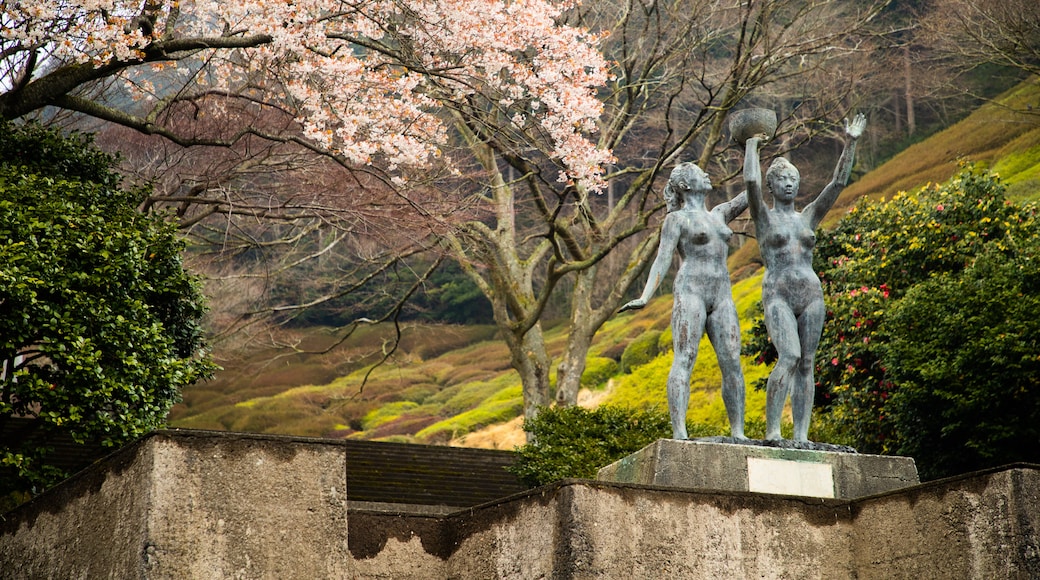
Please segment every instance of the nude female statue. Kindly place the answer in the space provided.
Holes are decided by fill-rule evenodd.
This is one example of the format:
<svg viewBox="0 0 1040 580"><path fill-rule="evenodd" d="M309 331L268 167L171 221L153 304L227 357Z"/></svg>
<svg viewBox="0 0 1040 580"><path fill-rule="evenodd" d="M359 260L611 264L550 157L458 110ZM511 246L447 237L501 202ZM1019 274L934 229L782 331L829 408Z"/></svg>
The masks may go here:
<svg viewBox="0 0 1040 580"><path fill-rule="evenodd" d="M674 439L687 439L686 418L690 394L690 381L701 338L705 330L716 352L723 379L722 392L733 438L744 439L744 381L740 360L740 330L727 267L728 240L733 233L726 224L747 208L747 197L744 193L707 211L704 200L713 187L706 173L693 163L681 163L672 172L664 193L669 211L662 226L660 246L641 297L624 305L619 311L644 308L671 266L674 252L679 251L680 263L674 284L672 321L674 361L666 384Z"/></svg>
<svg viewBox="0 0 1040 580"><path fill-rule="evenodd" d="M790 392L795 441L807 441L815 388L814 377L814 360L826 314L821 284L811 265L815 238L814 231L846 185L852 168L856 144L866 125L866 118L860 113L851 123L845 120L845 132L849 139L839 159L831 181L816 198L799 213L794 206L800 179L798 170L784 158L777 158L766 172L766 179L775 203L771 209L763 202L759 149L763 136L747 139L744 172L750 209L760 250L766 269L762 284L762 298L767 331L780 356L767 381L766 424L766 440L781 440L780 421L786 398Z"/></svg>

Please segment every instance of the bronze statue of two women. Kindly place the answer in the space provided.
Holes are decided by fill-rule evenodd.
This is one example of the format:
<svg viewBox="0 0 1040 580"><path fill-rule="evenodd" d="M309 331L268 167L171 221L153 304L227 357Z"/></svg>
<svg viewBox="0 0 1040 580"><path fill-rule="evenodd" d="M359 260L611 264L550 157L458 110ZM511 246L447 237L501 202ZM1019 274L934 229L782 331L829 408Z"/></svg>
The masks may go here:
<svg viewBox="0 0 1040 580"><path fill-rule="evenodd" d="M816 229L847 183L852 168L856 143L867 123L862 114L844 123L847 141L829 184L801 211L794 208L800 180L799 171L782 156L774 160L764 176L774 202L771 207L764 201L759 147L775 130L775 114L752 109L731 133L745 147L744 178L747 191L707 211L704 201L712 186L707 175L693 163L682 163L673 170L664 192L669 211L662 226L660 246L641 297L622 306L621 311L642 308L660 284L677 250L681 262L674 282L672 322L674 361L666 384L674 439L687 439L685 420L689 400L690 378L702 335L706 332L716 352L722 374L722 393L733 438L744 439L744 381L740 361L740 330L731 290L726 260L731 229L726 225L746 208L750 210L765 270L762 286L762 301L767 331L779 357L767 381L766 440L781 439L780 422L786 400L790 395L795 441L807 441L815 388L813 365L826 314L821 284L811 265Z"/></svg>

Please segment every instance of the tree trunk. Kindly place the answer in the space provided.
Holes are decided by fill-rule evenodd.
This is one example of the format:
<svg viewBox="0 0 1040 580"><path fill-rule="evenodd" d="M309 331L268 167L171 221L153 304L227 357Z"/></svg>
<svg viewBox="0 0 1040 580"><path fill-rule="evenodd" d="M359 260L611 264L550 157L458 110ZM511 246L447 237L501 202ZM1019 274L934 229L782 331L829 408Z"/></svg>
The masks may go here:
<svg viewBox="0 0 1040 580"><path fill-rule="evenodd" d="M907 136L913 136L916 128L912 79L911 55L909 46L904 46L904 52L903 56L904 62L905 97L906 109L907 131Z"/></svg>
<svg viewBox="0 0 1040 580"><path fill-rule="evenodd" d="M896 134L901 136L903 129L901 100L901 96L898 89L893 89L891 100L892 105L891 108L894 118L893 127Z"/></svg>
<svg viewBox="0 0 1040 580"><path fill-rule="evenodd" d="M580 381L586 365L586 358L594 335L605 322L616 313L628 291L656 253L661 230L656 230L631 252L620 274L603 262L576 273L576 279L571 301L571 314L567 347L558 369L557 381L556 404L560 406L576 405ZM606 292L602 291L606 287L610 289Z"/></svg>
<svg viewBox="0 0 1040 580"><path fill-rule="evenodd" d="M580 384L580 380L586 365L586 357L594 335L603 322L591 305L595 279L595 271L599 268L595 266L577 274L571 302L570 332L568 338L566 350L558 367L557 379L556 404L560 406L576 405Z"/></svg>
<svg viewBox="0 0 1040 580"><path fill-rule="evenodd" d="M540 408L550 403L550 383L549 379L550 361L545 345L541 325L537 324L521 336L507 332L507 342L510 350L512 367L519 373L522 385L524 412L524 418L528 420L535 418ZM529 431L526 435L529 443L532 439Z"/></svg>

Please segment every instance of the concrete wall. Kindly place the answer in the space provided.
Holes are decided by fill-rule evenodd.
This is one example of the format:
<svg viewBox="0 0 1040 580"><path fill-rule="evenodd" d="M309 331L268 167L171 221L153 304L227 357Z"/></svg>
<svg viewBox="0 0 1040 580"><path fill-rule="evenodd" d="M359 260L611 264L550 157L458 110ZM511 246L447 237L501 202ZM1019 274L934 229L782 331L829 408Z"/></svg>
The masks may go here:
<svg viewBox="0 0 1040 580"><path fill-rule="evenodd" d="M567 481L447 515L348 509L342 485L350 459L336 443L242 435L200 436L167 434L152 436L10 514L0 524L0 575L4 578L627 578L669 577L690 578L1040 578L1040 466L1021 465L918 486L852 501L733 492L695 491L581 480Z"/></svg>
<svg viewBox="0 0 1040 580"><path fill-rule="evenodd" d="M861 578L1009 578L1040 579L1040 465L1023 465L940 481L853 503L850 507L854 523L852 539L853 557Z"/></svg>
<svg viewBox="0 0 1040 580"><path fill-rule="evenodd" d="M568 481L439 520L414 521L378 514L351 514L350 548L360 577L527 578L756 578L957 578L961 579L1040 578L1040 466L1018 466L933 483L853 501L791 497L737 492L700 492L588 481ZM395 575L394 562L425 563L417 575ZM433 557L444 560L446 568L438 568Z"/></svg>
<svg viewBox="0 0 1040 580"><path fill-rule="evenodd" d="M137 453L119 453L106 462L107 470L91 470L82 474L70 485L63 484L48 492L45 498L4 515L0 525L0 576L6 579L29 578L81 579L142 578L142 538L146 537L148 483L151 478L151 468L147 461L140 461Z"/></svg>
<svg viewBox="0 0 1040 580"><path fill-rule="evenodd" d="M243 436L203 436L159 434L127 448L32 503L5 516L0 525L0 576L7 578L346 578L351 574L346 542L345 458L339 446L290 439Z"/></svg>

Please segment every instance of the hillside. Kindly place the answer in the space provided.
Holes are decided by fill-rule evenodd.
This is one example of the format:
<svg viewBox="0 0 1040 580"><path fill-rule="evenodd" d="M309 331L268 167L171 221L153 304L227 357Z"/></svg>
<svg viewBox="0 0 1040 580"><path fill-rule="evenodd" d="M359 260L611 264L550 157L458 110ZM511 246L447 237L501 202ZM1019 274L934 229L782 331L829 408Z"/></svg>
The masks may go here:
<svg viewBox="0 0 1040 580"><path fill-rule="evenodd" d="M340 340L333 330L318 328L277 337L286 347L218 353L225 369L214 381L185 390L184 400L170 415L172 426L328 437L345 437L506 448L522 442L518 418L522 409L519 379L510 368L506 347L494 337L495 328L436 325L413 325L402 329L403 343L381 366L371 367L395 330L387 327L367 329L335 349L320 353ZM1040 85L1034 80L1021 85L956 124L907 149L847 187L828 219L832 225L860 198L883 199L899 191L950 178L962 162L976 162L997 172L1009 186L1009 197L1016 200L1040 200L1040 93ZM659 296L643 311L616 316L598 333L592 349L581 398L588 405L607 403L629 406L650 405L666 406L663 384L670 364L670 296ZM726 431L726 417L718 391L718 371L710 345L704 339L695 371L689 419ZM759 298L761 273L757 271L757 250L752 242L731 256L731 268L741 279L733 285L739 312L746 329ZM627 347L634 342L655 343L662 353L626 375L616 364ZM764 394L748 388L747 398L748 434L755 437L764 413ZM566 339L561 328L546 328L546 339L552 354L559 355ZM766 374L766 368L744 361L748 385Z"/></svg>
<svg viewBox="0 0 1040 580"><path fill-rule="evenodd" d="M992 103L984 105L962 121L908 148L846 188L829 217L833 223L862 196L877 199L890 197L899 191L909 190L930 182L943 182L953 176L962 162L977 163L999 174L1009 186L1009 198L1017 200L1035 199L1040 185L1040 84L1034 79L1011 89Z"/></svg>

